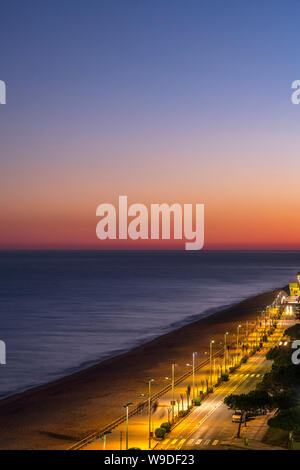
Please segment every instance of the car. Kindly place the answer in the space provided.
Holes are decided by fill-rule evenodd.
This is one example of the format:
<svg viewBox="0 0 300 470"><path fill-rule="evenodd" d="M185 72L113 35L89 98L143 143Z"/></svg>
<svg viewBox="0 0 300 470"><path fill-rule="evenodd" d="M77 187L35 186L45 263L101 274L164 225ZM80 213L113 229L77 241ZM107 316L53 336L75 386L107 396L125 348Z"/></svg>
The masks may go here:
<svg viewBox="0 0 300 470"><path fill-rule="evenodd" d="M244 417L242 411L240 410L235 410L234 414L232 416L232 422L235 423L239 423L244 421Z"/></svg>

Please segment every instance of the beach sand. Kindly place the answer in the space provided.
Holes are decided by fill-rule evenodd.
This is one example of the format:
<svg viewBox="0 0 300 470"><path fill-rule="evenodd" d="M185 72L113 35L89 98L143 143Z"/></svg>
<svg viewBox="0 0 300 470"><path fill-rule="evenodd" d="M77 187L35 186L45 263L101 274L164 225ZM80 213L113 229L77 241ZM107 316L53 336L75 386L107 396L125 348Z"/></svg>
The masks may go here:
<svg viewBox="0 0 300 470"><path fill-rule="evenodd" d="M141 399L139 395L147 392L147 381L151 378L155 379L152 388L154 393L166 385L165 376L171 376L171 363L176 363L176 376L186 373L186 363L191 361L192 351L198 351L199 363L208 357L204 355L209 349L209 341L214 338L216 346L223 339L225 331L229 331L228 344L234 341L233 335L236 331L237 325L246 321L253 322L259 311L274 300L277 291L272 291L248 299L236 305L182 327L128 352L51 383L0 401L0 419L2 431L0 437L0 449L66 449L87 435L100 429L124 413L123 405L128 402L138 403Z"/></svg>

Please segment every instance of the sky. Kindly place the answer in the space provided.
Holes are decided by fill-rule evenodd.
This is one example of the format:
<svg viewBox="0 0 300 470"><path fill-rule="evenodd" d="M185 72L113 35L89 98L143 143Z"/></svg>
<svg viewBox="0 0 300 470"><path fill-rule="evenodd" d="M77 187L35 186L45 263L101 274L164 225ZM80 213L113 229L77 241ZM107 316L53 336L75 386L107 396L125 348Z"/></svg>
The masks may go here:
<svg viewBox="0 0 300 470"><path fill-rule="evenodd" d="M117 205L119 195L127 195L129 203L203 203L205 207L205 249L300 249L300 157L300 107L291 103L291 83L300 78L298 45L300 36L300 1L254 0L250 2L235 0L43 0L2 0L0 8L0 77L7 85L7 105L0 105L0 249L23 248L104 248L108 246L96 238L96 207L103 202ZM170 242L160 244L129 242L109 247L176 247Z"/></svg>

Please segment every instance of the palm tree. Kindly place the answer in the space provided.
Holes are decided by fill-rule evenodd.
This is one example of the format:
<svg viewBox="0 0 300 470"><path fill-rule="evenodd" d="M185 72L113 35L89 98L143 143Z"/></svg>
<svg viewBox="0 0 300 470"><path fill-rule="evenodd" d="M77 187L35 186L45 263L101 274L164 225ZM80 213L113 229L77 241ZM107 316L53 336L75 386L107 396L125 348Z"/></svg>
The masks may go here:
<svg viewBox="0 0 300 470"><path fill-rule="evenodd" d="M189 402L190 400L191 386L189 384L186 390L187 400L187 407L189 410L190 404Z"/></svg>
<svg viewBox="0 0 300 470"><path fill-rule="evenodd" d="M182 412L184 409L184 395L182 394L180 394L180 396L182 404Z"/></svg>

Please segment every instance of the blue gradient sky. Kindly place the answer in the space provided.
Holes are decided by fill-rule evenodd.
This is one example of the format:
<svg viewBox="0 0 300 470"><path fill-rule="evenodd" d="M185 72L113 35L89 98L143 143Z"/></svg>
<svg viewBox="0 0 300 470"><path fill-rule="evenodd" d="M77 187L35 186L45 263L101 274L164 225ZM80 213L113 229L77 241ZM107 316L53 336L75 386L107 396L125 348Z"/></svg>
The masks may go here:
<svg viewBox="0 0 300 470"><path fill-rule="evenodd" d="M118 194L127 194L131 202L204 202L206 206L206 246L226 248L300 248L299 223L296 216L300 203L299 181L300 167L300 107L291 104L291 82L300 78L298 54L300 23L300 3L296 1L246 1L111 0L1 1L0 78L7 82L7 106L0 106L1 172L1 211L3 228L0 235L0 247L101 247L95 237L95 209L100 202L116 202Z"/></svg>

